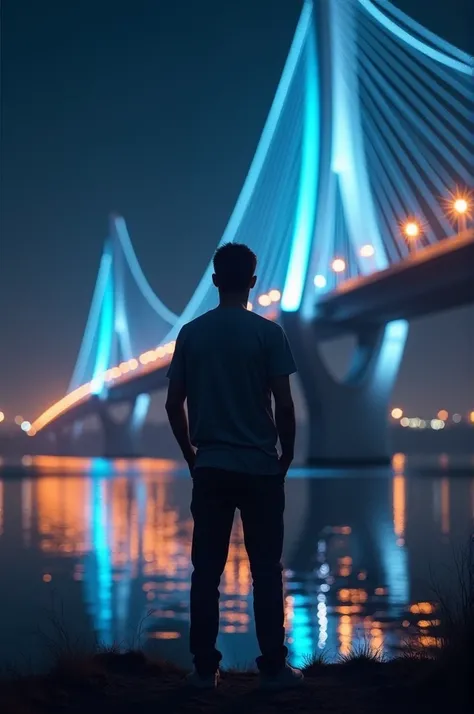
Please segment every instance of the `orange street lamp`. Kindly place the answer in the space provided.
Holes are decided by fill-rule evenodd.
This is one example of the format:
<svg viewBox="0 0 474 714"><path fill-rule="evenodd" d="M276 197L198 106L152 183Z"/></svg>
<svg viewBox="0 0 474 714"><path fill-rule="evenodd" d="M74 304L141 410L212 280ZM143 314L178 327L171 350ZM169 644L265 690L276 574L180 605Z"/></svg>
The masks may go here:
<svg viewBox="0 0 474 714"><path fill-rule="evenodd" d="M467 228L468 219L472 217L473 199L473 193L465 189L461 189L457 187L455 191L449 193L449 197L444 201L445 205L445 210L452 222L456 224L458 233L463 233Z"/></svg>
<svg viewBox="0 0 474 714"><path fill-rule="evenodd" d="M467 230L467 219L470 212L470 204L467 196L459 196L454 198L453 205L453 212L456 218L458 227L458 232L462 233Z"/></svg>
<svg viewBox="0 0 474 714"><path fill-rule="evenodd" d="M407 242L409 249L410 253L414 252L414 247L416 250L416 245L422 233L421 225L420 222L415 219L409 219L402 225L402 232Z"/></svg>

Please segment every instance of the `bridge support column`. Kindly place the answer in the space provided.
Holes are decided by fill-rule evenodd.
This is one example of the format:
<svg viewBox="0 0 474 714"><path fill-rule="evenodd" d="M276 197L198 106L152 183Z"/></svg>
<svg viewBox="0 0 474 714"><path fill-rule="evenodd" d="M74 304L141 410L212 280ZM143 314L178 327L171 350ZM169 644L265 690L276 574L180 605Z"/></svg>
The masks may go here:
<svg viewBox="0 0 474 714"><path fill-rule="evenodd" d="M120 421L111 414L110 407L106 402L100 402L98 413L102 425L104 444L104 456L107 458L137 458L140 454L140 445L141 429L148 410L149 400L149 395L139 395L130 404L130 409L125 419Z"/></svg>
<svg viewBox="0 0 474 714"><path fill-rule="evenodd" d="M53 440L55 445L55 449L58 455L63 456L73 456L77 454L76 443L77 437L76 439L75 423L70 423L58 430L53 432Z"/></svg>
<svg viewBox="0 0 474 714"><path fill-rule="evenodd" d="M297 313L283 313L282 319L293 348L307 405L309 425L307 461L309 465L338 466L378 465L389 463L391 456L387 423L390 398L402 357L409 325L403 320L356 331L358 342L348 375L343 382L338 382L329 372L319 352L319 342L316 323L302 321Z"/></svg>

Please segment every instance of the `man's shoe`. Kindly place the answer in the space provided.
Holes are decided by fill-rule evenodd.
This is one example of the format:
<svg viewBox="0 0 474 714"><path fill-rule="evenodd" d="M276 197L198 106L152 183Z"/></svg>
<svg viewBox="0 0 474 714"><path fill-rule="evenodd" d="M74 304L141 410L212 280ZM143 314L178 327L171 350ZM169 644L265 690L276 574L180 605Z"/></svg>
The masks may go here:
<svg viewBox="0 0 474 714"><path fill-rule="evenodd" d="M213 674L207 676L203 676L199 675L197 671L194 670L187 675L186 676L184 682L186 686L202 690L209 690L216 689L218 685L220 676L219 671Z"/></svg>
<svg viewBox="0 0 474 714"><path fill-rule="evenodd" d="M287 663L276 674L270 675L263 673L260 674L260 686L264 689L286 689L300 687L304 682L304 676L302 671L293 667Z"/></svg>

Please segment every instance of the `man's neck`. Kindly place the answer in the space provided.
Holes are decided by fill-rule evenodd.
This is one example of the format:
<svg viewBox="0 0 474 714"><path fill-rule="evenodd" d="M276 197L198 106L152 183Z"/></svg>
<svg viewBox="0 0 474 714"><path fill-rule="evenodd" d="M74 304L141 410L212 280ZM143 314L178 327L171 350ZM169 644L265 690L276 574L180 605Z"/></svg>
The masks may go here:
<svg viewBox="0 0 474 714"><path fill-rule="evenodd" d="M246 309L248 302L248 294L238 294L226 293L224 294L220 293L219 298L219 307L226 308L241 308Z"/></svg>

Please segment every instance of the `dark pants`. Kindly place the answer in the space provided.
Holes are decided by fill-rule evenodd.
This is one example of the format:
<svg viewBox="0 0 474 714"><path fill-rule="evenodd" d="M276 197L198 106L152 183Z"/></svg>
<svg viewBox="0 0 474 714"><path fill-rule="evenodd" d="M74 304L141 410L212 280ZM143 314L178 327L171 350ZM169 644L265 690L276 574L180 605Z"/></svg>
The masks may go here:
<svg viewBox="0 0 474 714"><path fill-rule="evenodd" d="M190 646L197 672L203 676L216 672L222 655L215 647L219 628L219 583L226 563L235 509L240 509L243 526L245 546L248 554L253 581L256 632L262 656L257 659L259 670L270 674L279 670L285 663L287 652L285 645L283 589L281 559L284 533L283 518L285 503L284 480L281 476L258 476L213 469L195 469L191 510L194 520L192 551L191 615Z"/></svg>

